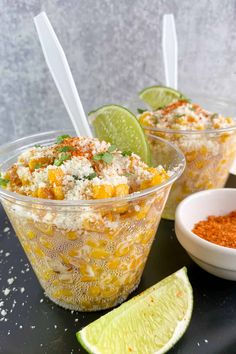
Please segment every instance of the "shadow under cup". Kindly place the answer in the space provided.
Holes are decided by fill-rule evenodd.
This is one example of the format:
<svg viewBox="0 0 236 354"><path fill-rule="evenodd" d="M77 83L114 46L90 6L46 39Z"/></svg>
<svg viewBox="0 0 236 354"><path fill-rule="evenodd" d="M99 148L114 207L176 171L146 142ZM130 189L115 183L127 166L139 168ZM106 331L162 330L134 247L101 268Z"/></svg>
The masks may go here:
<svg viewBox="0 0 236 354"><path fill-rule="evenodd" d="M161 216L166 201L172 184L182 173L185 163L183 155L169 143L156 137L149 136L149 140L155 148L159 147L163 154L158 155L157 164L161 164L168 170L172 171L172 175L168 181L157 186L124 197L96 200L61 201L32 198L0 189L0 196L2 204L12 224L19 239L45 293L52 301L65 308L82 311L91 311L100 310L112 307L124 301L130 293L136 289L139 283ZM20 153L36 144L46 145L52 144L57 136L66 132L58 131L56 132L44 133L24 138L0 147L0 157L2 165L4 171L13 164Z"/></svg>

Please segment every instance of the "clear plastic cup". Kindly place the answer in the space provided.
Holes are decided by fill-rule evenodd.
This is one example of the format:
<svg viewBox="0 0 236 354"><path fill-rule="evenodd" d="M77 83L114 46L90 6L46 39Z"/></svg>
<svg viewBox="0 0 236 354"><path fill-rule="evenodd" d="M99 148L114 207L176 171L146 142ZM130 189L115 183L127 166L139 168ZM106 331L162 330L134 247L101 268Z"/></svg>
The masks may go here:
<svg viewBox="0 0 236 354"><path fill-rule="evenodd" d="M108 199L71 201L65 200L47 200L25 196L0 189L0 199L30 262L46 295L57 304L65 308L82 311L91 311L100 310L112 307L124 301L130 293L137 288L161 217L162 212L172 184L181 174L184 168L185 162L183 154L170 144L156 137L149 136L149 142L155 141L155 148L159 147L160 151L164 150L167 154L162 157L158 155L158 164L162 163L166 169L172 171L171 179L157 186L127 196ZM0 147L0 159L2 163L2 169L5 170L13 164L20 153L36 144L47 145L54 142L56 137L66 132L57 131L30 136Z"/></svg>
<svg viewBox="0 0 236 354"><path fill-rule="evenodd" d="M208 130L179 130L163 129L148 127L143 127L146 133L161 137L174 144L184 153L186 160L186 167L183 174L173 185L162 216L167 219L174 219L176 207L184 198L191 194L205 189L220 188L224 187L229 175L230 169L236 157L236 125L232 127ZM236 104L232 102L228 102L224 100L216 100L212 98L193 95L189 97L194 97L193 102L199 103L205 108L211 111L221 113L227 116L232 116L232 112L236 112ZM155 150L155 140L152 143L152 149ZM160 153L158 146L157 148L157 154Z"/></svg>

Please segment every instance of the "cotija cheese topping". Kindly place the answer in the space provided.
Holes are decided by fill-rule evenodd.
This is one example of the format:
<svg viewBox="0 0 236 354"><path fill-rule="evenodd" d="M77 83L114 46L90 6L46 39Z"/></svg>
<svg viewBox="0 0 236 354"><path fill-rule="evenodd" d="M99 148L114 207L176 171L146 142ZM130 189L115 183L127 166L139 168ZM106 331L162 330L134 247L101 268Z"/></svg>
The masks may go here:
<svg viewBox="0 0 236 354"><path fill-rule="evenodd" d="M82 137L71 137L67 135L62 135L57 138L56 143L50 146L44 146L36 145L32 148L22 153L18 158L17 162L3 174L0 180L2 186L7 189L24 195L47 199L65 200L96 199L108 198L127 195L134 192L159 184L168 178L168 175L161 165L156 168L148 167L145 163L141 161L140 157L129 151L119 151L115 146L105 142L94 138Z"/></svg>
<svg viewBox="0 0 236 354"><path fill-rule="evenodd" d="M182 130L203 130L225 128L236 125L232 118L224 116L220 114L210 112L202 108L198 105L183 100L179 100L173 102L168 105L153 112L147 111L140 115L139 119L143 126L149 126L157 128L165 129Z"/></svg>

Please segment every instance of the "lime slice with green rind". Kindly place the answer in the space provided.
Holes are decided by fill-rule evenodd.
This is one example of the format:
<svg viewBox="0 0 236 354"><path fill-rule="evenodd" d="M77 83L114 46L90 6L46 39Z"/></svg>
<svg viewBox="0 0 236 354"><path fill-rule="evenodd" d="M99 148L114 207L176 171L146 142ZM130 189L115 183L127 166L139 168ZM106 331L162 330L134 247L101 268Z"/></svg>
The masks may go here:
<svg viewBox="0 0 236 354"><path fill-rule="evenodd" d="M140 124L134 115L130 111L123 107L118 105L107 105L99 108L95 111L89 112L89 119L94 129L95 136L100 139L115 145L122 151L130 151L140 156L145 163L150 164L151 156L150 149L143 130Z"/></svg>
<svg viewBox="0 0 236 354"><path fill-rule="evenodd" d="M152 86L142 90L139 94L139 98L149 106L152 110L156 110L161 107L163 107L169 104L175 100L183 99L183 100L187 99L181 92L165 86Z"/></svg>
<svg viewBox="0 0 236 354"><path fill-rule="evenodd" d="M187 276L186 268L184 267L155 285L93 322L84 328L76 334L78 340L85 349L90 353L111 354L109 353L124 354L128 354L132 353L141 354L161 354L165 353L181 338L189 324L191 318L193 303L192 289Z"/></svg>

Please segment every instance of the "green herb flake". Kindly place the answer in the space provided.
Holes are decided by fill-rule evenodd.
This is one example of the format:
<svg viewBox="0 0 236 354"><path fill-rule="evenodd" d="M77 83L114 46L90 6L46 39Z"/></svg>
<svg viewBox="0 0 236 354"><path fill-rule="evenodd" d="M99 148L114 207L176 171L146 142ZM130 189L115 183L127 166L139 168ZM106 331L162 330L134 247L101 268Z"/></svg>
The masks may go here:
<svg viewBox="0 0 236 354"><path fill-rule="evenodd" d="M84 177L86 179L91 180L96 177L97 177L97 175L95 172L90 174L89 175Z"/></svg>
<svg viewBox="0 0 236 354"><path fill-rule="evenodd" d="M5 178L0 177L0 186L6 187L9 182L9 180L7 179L3 179Z"/></svg>
<svg viewBox="0 0 236 354"><path fill-rule="evenodd" d="M130 156L132 155L132 151L123 151L122 154L123 157Z"/></svg>
<svg viewBox="0 0 236 354"><path fill-rule="evenodd" d="M114 145L112 145L108 148L108 152L111 152L109 153L113 152L117 149L116 145L112 144Z"/></svg>
<svg viewBox="0 0 236 354"><path fill-rule="evenodd" d="M59 144L63 142L63 140L70 137L70 136L66 134L64 135L58 136L56 139L56 143Z"/></svg>
<svg viewBox="0 0 236 354"><path fill-rule="evenodd" d="M147 109L145 109L137 108L137 112L140 114L141 114L147 111Z"/></svg>
<svg viewBox="0 0 236 354"><path fill-rule="evenodd" d="M64 163L63 162L69 159L71 155L70 154L62 153L61 153L60 157L54 161L54 165L56 166L60 166Z"/></svg>
<svg viewBox="0 0 236 354"><path fill-rule="evenodd" d="M35 144L34 147L36 148L40 148L43 147L39 144Z"/></svg>
<svg viewBox="0 0 236 354"><path fill-rule="evenodd" d="M73 175L73 177L76 181L77 180L83 180L84 179L91 180L96 177L97 177L97 174L94 172L88 175L89 176L84 176L81 178L77 177L79 176Z"/></svg>
<svg viewBox="0 0 236 354"><path fill-rule="evenodd" d="M109 152L103 152L105 153L100 153L96 154L93 156L93 160L97 161L101 160L108 164L112 162L113 158L113 155Z"/></svg>
<svg viewBox="0 0 236 354"><path fill-rule="evenodd" d="M57 149L59 150L57 151L62 152L75 151L76 149L74 147L70 146L65 146Z"/></svg>
<svg viewBox="0 0 236 354"><path fill-rule="evenodd" d="M105 152L103 155L102 159L105 163L110 164L111 163L113 159L113 155L108 152Z"/></svg>

